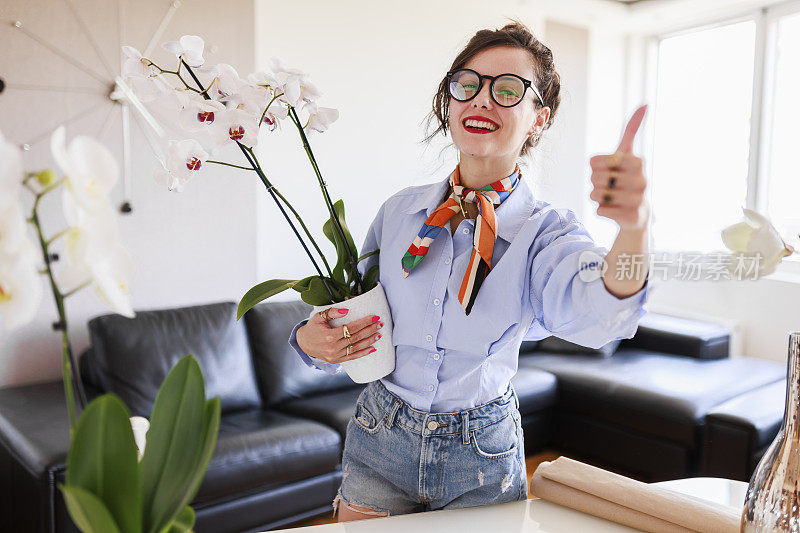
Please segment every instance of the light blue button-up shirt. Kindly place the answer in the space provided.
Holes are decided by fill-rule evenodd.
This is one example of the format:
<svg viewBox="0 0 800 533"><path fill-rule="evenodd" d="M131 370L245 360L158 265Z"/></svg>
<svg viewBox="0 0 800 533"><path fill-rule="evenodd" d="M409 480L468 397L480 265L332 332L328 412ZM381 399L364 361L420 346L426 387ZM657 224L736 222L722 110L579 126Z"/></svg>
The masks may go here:
<svg viewBox="0 0 800 533"><path fill-rule="evenodd" d="M379 279L385 291L393 320L392 342L396 349L396 369L380 380L392 392L416 409L431 412L456 412L480 405L501 396L518 367L519 348L523 340L539 340L552 335L584 346L598 348L613 340L634 337L649 290L653 290L648 280L638 292L621 299L608 292L598 270L592 280L578 273L607 255L608 248L597 246L574 212L534 198L524 178L499 206L495 206L497 233L490 271L480 288L470 314L466 315L457 297L472 250L475 219L463 219L452 236L448 222L430 246L428 253L407 278L403 278L401 259L426 219L444 200L449 190L449 178L437 183L407 187L388 198L380 208L367 233L360 255L380 247L380 251L359 263L361 275L379 260ZM289 342L308 365L334 374L344 370L340 366L309 356L297 345L296 330L308 321L304 320L294 327ZM597 255L584 254L588 249Z"/></svg>

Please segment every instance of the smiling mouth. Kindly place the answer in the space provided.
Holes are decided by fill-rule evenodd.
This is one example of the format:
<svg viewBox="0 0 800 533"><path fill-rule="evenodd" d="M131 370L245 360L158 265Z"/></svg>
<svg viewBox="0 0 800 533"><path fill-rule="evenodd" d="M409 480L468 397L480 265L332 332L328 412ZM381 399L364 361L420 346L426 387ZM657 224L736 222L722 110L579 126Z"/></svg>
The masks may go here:
<svg viewBox="0 0 800 533"><path fill-rule="evenodd" d="M467 119L461 123L465 130L471 133L485 134L490 133L500 128L498 126L490 122L477 120L478 119Z"/></svg>

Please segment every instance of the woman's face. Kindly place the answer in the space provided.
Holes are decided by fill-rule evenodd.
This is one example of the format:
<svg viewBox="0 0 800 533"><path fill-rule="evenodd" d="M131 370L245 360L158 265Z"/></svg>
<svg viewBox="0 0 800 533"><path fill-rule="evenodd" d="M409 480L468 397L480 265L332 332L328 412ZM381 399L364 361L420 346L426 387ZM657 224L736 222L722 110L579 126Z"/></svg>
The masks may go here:
<svg viewBox="0 0 800 533"><path fill-rule="evenodd" d="M542 108L537 111L534 104L539 100L531 88L526 90L523 100L513 107L501 107L490 96L490 81L485 79L479 93L469 101L462 103L450 97L449 110L449 127L453 140L463 157L492 158L508 158L516 160L525 141L533 132L538 135L549 117L549 108ZM536 83L530 52L519 48L500 46L483 50L470 59L464 67L471 69L483 75L495 76L506 73L511 73ZM464 122L468 117L482 117L496 124L497 128L490 132L472 132L465 129Z"/></svg>

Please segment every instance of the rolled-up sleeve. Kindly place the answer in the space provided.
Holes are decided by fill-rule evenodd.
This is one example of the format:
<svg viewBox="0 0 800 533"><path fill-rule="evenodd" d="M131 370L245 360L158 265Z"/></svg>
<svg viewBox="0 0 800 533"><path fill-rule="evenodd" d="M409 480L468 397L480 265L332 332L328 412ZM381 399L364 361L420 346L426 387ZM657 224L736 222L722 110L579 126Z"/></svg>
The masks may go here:
<svg viewBox="0 0 800 533"><path fill-rule="evenodd" d="M638 326L639 320L647 312L644 308L651 286L648 273L643 287L634 294L620 298L609 292L600 275L600 267L609 250L604 247L597 246L586 229L571 210L553 210L549 217L551 221L537 237L546 243L536 254L532 261L530 297L535 317L546 330L556 337L588 347L598 348L614 340L633 337Z"/></svg>
<svg viewBox="0 0 800 533"><path fill-rule="evenodd" d="M305 319L296 325L293 329L288 340L289 343L298 354L303 362L309 366L326 372L330 374L337 374L343 371L340 363L330 363L321 359L312 356L304 352L298 345L296 336L297 330L307 323L309 319ZM386 203L384 202L381 206L368 231L360 252L359 257L371 251L378 249L382 232L383 221ZM377 264L379 253L375 253L359 262L357 267L362 279L368 269ZM378 274L378 281L380 278L380 274ZM344 303L338 304L346 306Z"/></svg>

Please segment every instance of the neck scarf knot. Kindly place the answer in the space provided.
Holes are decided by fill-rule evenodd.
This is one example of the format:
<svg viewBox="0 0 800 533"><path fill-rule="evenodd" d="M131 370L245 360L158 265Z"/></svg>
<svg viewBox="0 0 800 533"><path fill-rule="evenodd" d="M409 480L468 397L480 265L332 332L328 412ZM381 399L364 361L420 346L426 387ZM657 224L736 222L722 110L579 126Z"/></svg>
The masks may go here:
<svg viewBox="0 0 800 533"><path fill-rule="evenodd" d="M401 260L403 275L405 279L425 256L430 245L450 219L461 211L461 201L478 204L478 211L473 238L473 248L459 292L458 299L468 316L470 312L479 289L490 270L496 234L495 205L500 205L515 189L521 177L518 164L513 173L506 177L491 183L479 189L471 189L460 184L460 175L458 165L451 174L449 180L451 189L449 197L433 211L423 224L420 230Z"/></svg>

